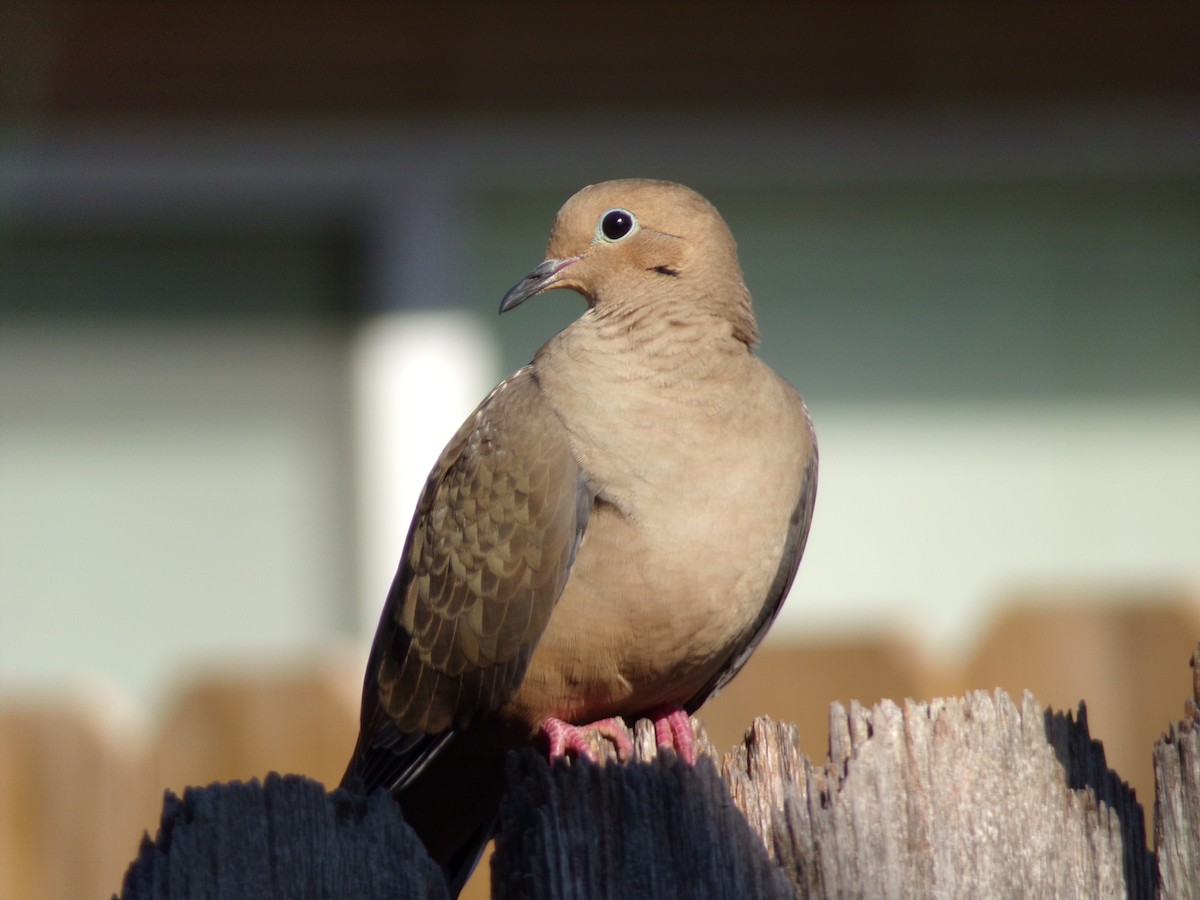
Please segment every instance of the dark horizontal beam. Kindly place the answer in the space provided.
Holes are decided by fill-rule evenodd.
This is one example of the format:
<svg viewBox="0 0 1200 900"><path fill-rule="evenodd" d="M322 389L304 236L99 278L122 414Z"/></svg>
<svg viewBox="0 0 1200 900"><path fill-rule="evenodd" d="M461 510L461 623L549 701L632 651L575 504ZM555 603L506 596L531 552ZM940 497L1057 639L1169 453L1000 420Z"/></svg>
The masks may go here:
<svg viewBox="0 0 1200 900"><path fill-rule="evenodd" d="M1009 2L1002 5L844 0L733 3L619 0L598 4L456 2L388 4L353 0L313 2L185 2L158 4L124 1L14 4L0 15L0 32L6 33L6 88L0 88L0 113L37 112L41 117L171 115L333 115L468 110L521 110L546 116L608 108L676 109L874 106L1023 102L1042 97L1056 102L1200 95L1200 3Z"/></svg>

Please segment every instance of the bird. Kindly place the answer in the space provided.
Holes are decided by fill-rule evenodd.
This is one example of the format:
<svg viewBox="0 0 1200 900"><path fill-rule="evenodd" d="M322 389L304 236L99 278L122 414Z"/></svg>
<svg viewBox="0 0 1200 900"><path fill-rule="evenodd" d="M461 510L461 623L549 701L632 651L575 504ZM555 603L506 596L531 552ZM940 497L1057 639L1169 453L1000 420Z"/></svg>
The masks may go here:
<svg viewBox="0 0 1200 900"><path fill-rule="evenodd" d="M808 537L816 494L818 455L812 420L800 394L755 354L759 332L731 231L711 203L689 187L664 180L624 179L588 185L569 198L554 219L545 259L503 296L501 314L548 290L571 290L587 301L583 314L538 349L531 362L501 382L466 419L434 464L420 496L368 658L363 685L359 736L340 786L356 791L390 790L457 896L495 827L507 751L540 743L552 756L588 756L581 734L592 726L627 750L621 721L652 717L658 742L694 762L690 716L734 676L766 634L792 584Z"/></svg>

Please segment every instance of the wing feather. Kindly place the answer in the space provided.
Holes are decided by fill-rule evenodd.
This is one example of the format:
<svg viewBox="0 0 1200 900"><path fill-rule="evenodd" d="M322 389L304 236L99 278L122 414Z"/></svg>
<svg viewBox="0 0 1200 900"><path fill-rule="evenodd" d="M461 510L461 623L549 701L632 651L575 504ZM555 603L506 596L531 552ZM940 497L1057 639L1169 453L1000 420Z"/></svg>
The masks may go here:
<svg viewBox="0 0 1200 900"><path fill-rule="evenodd" d="M544 402L529 366L502 383L472 414L448 444L430 474L415 513L402 558L382 614L365 677L359 743L342 783L358 780L367 790L404 784L445 744L444 734L467 727L500 707L517 692L530 658L567 579L591 506L592 496L574 460L562 423Z"/></svg>

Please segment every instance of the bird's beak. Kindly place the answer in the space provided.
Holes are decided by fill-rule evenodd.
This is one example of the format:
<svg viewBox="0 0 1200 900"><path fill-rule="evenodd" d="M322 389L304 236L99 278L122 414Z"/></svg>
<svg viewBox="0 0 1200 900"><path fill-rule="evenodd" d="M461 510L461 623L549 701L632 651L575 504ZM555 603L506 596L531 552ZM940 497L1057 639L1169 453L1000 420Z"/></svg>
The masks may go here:
<svg viewBox="0 0 1200 900"><path fill-rule="evenodd" d="M532 296L556 286L559 280L559 273L580 259L576 256L560 259L547 259L536 267L504 295L499 310L501 314L514 308Z"/></svg>

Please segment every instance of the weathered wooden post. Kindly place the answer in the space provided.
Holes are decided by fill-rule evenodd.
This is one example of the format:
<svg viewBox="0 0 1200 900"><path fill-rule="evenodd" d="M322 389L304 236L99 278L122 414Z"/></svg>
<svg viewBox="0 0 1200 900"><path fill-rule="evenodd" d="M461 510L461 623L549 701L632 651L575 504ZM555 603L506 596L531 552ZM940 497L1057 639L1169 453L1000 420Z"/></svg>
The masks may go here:
<svg viewBox="0 0 1200 900"><path fill-rule="evenodd" d="M831 757L818 767L802 756L794 727L756 720L744 745L724 757L721 774L733 801L800 897L1154 897L1155 863L1146 846L1143 814L1131 791L1106 767L1101 746L1090 739L1082 709L1079 719L1045 711L1027 694L1018 708L1000 691L925 703L832 706ZM696 860L712 854L709 835L698 829L696 850L683 851L666 823L694 820L693 805L707 803L711 818L727 821L724 793L712 787L669 776L671 763L645 768L653 787L637 782L636 789L650 801L639 810L612 802L616 776L573 777L566 769L543 770L536 790L520 791L530 778L529 769L510 771L510 792L492 869L497 898L623 896L639 893L635 872L659 885L687 884L688 890L653 896L755 896L776 883L757 871L754 846L740 839L733 825L722 824L724 854L739 857L722 865L757 880L741 894L718 883L710 893L698 892L689 883L703 867ZM630 824L640 816L656 825L651 834ZM646 723L640 723L639 756L647 753ZM585 858L588 846L606 865Z"/></svg>
<svg viewBox="0 0 1200 900"><path fill-rule="evenodd" d="M1172 900L1197 900L1200 896L1200 647L1191 659L1193 696L1185 703L1185 717L1181 722L1172 724L1168 732L1155 743L1154 760L1156 792L1154 832L1162 897Z"/></svg>
<svg viewBox="0 0 1200 900"><path fill-rule="evenodd" d="M161 826L155 839L144 838L139 854L126 874L119 900L338 900L352 897L367 900L436 900L449 897L439 868L429 858L388 794L380 792L368 797L343 791L327 793L321 784L300 776L270 774L265 781L235 782L186 789L182 798L166 794Z"/></svg>

